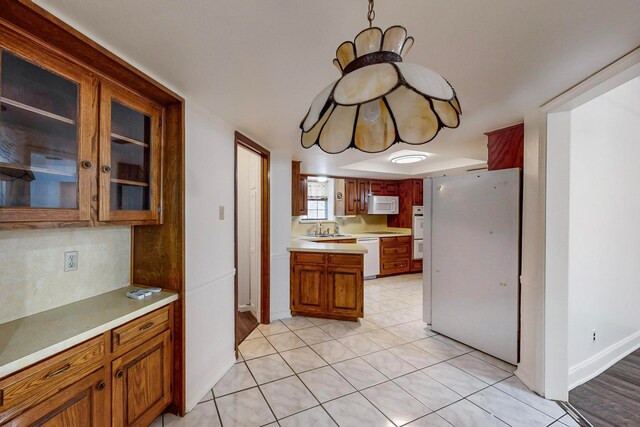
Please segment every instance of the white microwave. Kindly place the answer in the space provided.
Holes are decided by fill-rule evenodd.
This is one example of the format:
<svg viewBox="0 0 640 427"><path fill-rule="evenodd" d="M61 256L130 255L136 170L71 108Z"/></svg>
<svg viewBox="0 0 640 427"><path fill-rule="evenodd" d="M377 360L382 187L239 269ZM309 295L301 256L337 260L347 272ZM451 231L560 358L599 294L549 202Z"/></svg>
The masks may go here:
<svg viewBox="0 0 640 427"><path fill-rule="evenodd" d="M367 199L368 210L368 214L398 214L399 204L399 198L396 196L379 196L369 195Z"/></svg>

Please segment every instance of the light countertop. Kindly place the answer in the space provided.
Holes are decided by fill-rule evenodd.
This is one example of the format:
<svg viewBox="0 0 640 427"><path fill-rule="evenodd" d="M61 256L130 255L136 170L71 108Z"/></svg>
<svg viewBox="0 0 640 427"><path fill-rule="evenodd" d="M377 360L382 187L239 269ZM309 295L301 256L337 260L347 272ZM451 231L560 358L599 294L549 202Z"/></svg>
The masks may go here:
<svg viewBox="0 0 640 427"><path fill-rule="evenodd" d="M362 238L374 238L395 237L412 236L412 232L411 229L390 229L386 230L376 230L368 232L364 232L351 234L347 234L344 236L331 236L323 237L304 235L293 236L293 239L297 239L309 241L339 240L346 240Z"/></svg>
<svg viewBox="0 0 640 427"><path fill-rule="evenodd" d="M355 254L364 254L368 252L364 246L358 244L346 243L318 243L300 239L296 239L292 239L290 247L288 247L289 252L307 252L330 253Z"/></svg>
<svg viewBox="0 0 640 427"><path fill-rule="evenodd" d="M123 288L5 323L0 324L0 378L12 373L103 333L168 304L178 299L178 295L174 292L162 291L138 301L127 297L126 292L137 287L123 287Z"/></svg>

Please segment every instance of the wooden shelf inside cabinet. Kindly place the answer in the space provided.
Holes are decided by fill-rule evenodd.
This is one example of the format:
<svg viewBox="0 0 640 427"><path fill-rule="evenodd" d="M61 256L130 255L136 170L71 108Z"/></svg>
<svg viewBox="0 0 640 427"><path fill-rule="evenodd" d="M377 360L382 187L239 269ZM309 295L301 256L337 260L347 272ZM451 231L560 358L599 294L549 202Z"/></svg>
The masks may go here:
<svg viewBox="0 0 640 427"><path fill-rule="evenodd" d="M4 97L0 97L0 102L6 105L12 106L22 110L26 111L45 117L64 123L71 125L76 125L76 121L53 113L48 112L44 110L33 107Z"/></svg>
<svg viewBox="0 0 640 427"><path fill-rule="evenodd" d="M65 176L70 177L76 177L78 172L68 172L60 170L44 168L23 165L12 163L0 163L0 172L1 174L3 169L15 170L27 172L44 173L44 174Z"/></svg>
<svg viewBox="0 0 640 427"><path fill-rule="evenodd" d="M148 183L144 182L133 181L121 179L117 179L113 178L109 182L125 185L135 186L144 187L148 187L149 185Z"/></svg>
<svg viewBox="0 0 640 427"><path fill-rule="evenodd" d="M114 141L112 142L121 143L129 143L137 145L144 147L149 147L149 144L144 142L140 141L124 136L113 133L111 133L111 137Z"/></svg>

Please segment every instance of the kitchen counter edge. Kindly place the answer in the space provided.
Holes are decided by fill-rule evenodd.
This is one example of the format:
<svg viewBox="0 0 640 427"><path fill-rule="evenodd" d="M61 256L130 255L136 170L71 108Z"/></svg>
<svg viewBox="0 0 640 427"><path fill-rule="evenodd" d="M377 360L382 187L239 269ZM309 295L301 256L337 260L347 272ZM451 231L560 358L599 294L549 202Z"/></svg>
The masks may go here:
<svg viewBox="0 0 640 427"><path fill-rule="evenodd" d="M346 243L318 243L297 239L293 239L289 247L287 248L289 252L305 252L328 253L357 254L365 254L368 252L366 248L360 244Z"/></svg>
<svg viewBox="0 0 640 427"><path fill-rule="evenodd" d="M141 300L135 300L127 297L126 293L131 290L141 288L136 286L126 286L122 288L19 319L0 324L0 378L5 377L112 329L169 304L179 299L178 294L171 291L163 291ZM35 328L45 328L38 330L37 335L46 337L39 340L43 343L38 345L38 339L26 345L22 343L13 344L31 347L14 353L21 353L17 355L6 354L7 346L13 345L9 339L16 334L34 332ZM99 308L102 303L112 304L119 301L122 297L122 307L115 308L107 306L106 312L112 309L116 312L112 315L105 313L96 313L92 308ZM53 330L65 322L75 324L78 330L72 330L66 333ZM68 335L53 343L50 337L57 335ZM47 334L47 327L51 329L51 334ZM83 315L86 323L82 323Z"/></svg>

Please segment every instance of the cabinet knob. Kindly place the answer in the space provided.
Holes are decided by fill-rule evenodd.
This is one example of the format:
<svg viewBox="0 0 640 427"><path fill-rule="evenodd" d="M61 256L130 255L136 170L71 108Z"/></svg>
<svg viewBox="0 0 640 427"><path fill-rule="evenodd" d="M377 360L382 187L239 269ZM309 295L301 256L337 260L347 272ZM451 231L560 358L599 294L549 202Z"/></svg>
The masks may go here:
<svg viewBox="0 0 640 427"><path fill-rule="evenodd" d="M111 171L111 167L109 165L105 165L102 167L102 171L105 173L109 173Z"/></svg>
<svg viewBox="0 0 640 427"><path fill-rule="evenodd" d="M105 387L106 385L104 381L100 381L97 385L96 387L98 391L102 391Z"/></svg>
<svg viewBox="0 0 640 427"><path fill-rule="evenodd" d="M90 161L86 160L85 160L81 162L81 165L84 169L88 169L92 167L92 163Z"/></svg>
<svg viewBox="0 0 640 427"><path fill-rule="evenodd" d="M118 378L122 378L124 374L123 370L118 370L115 375L117 379Z"/></svg>

